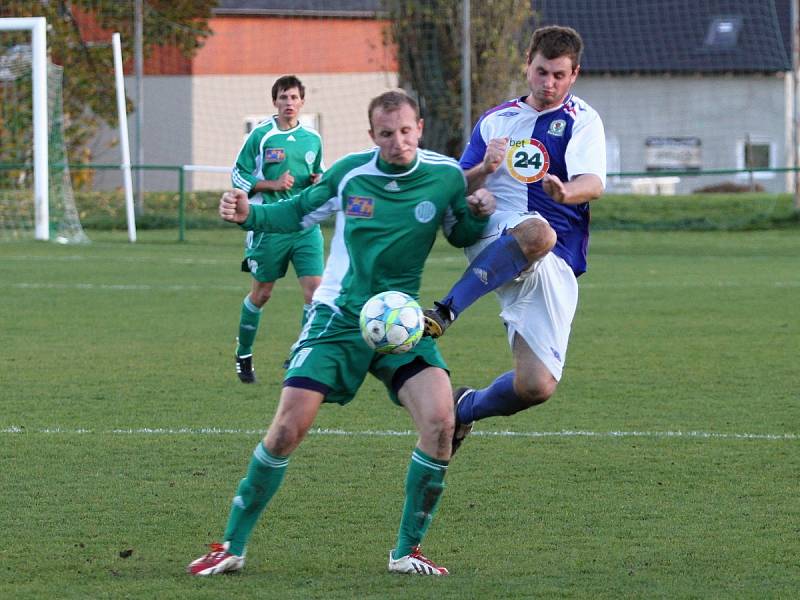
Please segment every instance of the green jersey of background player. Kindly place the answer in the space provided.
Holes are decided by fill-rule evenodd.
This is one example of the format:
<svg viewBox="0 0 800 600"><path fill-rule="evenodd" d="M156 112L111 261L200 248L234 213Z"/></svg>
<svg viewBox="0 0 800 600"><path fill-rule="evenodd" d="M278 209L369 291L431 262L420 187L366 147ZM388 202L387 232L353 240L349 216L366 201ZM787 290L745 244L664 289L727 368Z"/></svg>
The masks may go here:
<svg viewBox="0 0 800 600"><path fill-rule="evenodd" d="M339 159L318 183L285 202L263 206L250 206L241 190L226 192L220 202L220 216L254 231L292 231L308 226L336 212L336 228L321 285L315 294L310 316L292 351L277 410L266 436L254 451L246 477L241 480L232 504L223 544L212 545L212 551L192 562L187 570L194 575L209 575L242 569L246 544L256 521L280 485L291 453L297 448L311 426L323 401L344 404L350 401L369 372L384 383L392 400L408 410L419 434L407 471L403 509L395 546L389 555L388 567L391 572L425 575L446 575L448 570L427 559L418 548L439 504L450 455L454 424L452 391L445 364L432 338L427 337L406 354L384 355L373 352L361 338L358 317L362 304L373 294L393 288L417 297L424 263L441 225L450 244L461 247L475 241L494 208L494 197L484 189L465 199L466 181L455 160L417 148L423 127L415 101L401 92L387 92L374 99L369 106L370 135L378 148ZM347 562L358 569L359 559Z"/></svg>
<svg viewBox="0 0 800 600"><path fill-rule="evenodd" d="M298 120L305 98L305 88L297 77L289 75L277 79L272 88L272 98L277 114L259 124L248 136L237 158L232 173L233 186L246 192L252 204L268 204L284 200L318 181L324 168L321 139L317 132L300 124ZM323 266L323 239L320 230L318 226L294 233L247 233L242 270L252 274L252 286L241 307L236 353L236 369L239 379L244 383L255 383L252 349L258 329L262 308L270 297L276 280L285 276L290 261L293 266L304 297L303 322L313 294L319 284Z"/></svg>

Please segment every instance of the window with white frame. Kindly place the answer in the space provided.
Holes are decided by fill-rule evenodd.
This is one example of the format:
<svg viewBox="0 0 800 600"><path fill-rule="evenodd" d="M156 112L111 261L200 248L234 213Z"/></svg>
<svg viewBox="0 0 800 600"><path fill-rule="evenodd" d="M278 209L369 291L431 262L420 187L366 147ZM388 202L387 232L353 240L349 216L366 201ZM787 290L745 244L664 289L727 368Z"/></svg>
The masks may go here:
<svg viewBox="0 0 800 600"><path fill-rule="evenodd" d="M775 172L764 171L758 169L766 169L775 168L776 164L776 153L777 149L775 143L763 136L748 136L747 138L738 140L736 149L738 169L752 169L754 177L760 179L770 179L775 177ZM740 173L736 176L741 179L746 179L750 177L750 173Z"/></svg>

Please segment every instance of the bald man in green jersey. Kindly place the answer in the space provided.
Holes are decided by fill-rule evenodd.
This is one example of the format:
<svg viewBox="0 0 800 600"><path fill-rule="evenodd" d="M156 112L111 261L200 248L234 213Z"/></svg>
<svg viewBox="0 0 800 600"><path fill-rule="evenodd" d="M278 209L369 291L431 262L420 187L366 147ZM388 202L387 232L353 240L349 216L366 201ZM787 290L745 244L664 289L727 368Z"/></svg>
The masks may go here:
<svg viewBox="0 0 800 600"><path fill-rule="evenodd" d="M326 172L319 183L287 201L272 205L250 206L245 195L237 190L225 193L220 202L220 216L251 231L297 231L336 213L336 228L322 283L315 293L307 324L293 347L277 411L263 441L255 449L246 477L239 483L222 543L187 566L189 574L208 575L240 570L244 563L245 546L257 519L281 483L290 457L310 429L322 402L348 404L369 372L383 382L392 400L408 410L419 434L407 471L404 506L394 549L388 555L389 572L441 576L449 572L423 555L419 547L440 502L449 460L454 422L452 391L445 363L432 338L427 337L405 355L377 354L365 344L359 330L359 312L365 301L378 292L396 289L417 298L423 266L441 226L450 244L461 248L476 241L494 208L494 197L483 189L466 198L466 180L456 161L418 147L423 127L415 100L401 92L391 91L374 98L369 107L370 135L377 148L343 157Z"/></svg>

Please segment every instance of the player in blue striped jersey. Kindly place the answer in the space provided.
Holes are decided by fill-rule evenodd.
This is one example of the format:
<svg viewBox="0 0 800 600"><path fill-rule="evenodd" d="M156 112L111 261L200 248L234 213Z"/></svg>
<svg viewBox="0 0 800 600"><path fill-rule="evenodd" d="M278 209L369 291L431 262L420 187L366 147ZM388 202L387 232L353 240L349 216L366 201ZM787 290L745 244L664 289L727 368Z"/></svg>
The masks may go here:
<svg viewBox="0 0 800 600"><path fill-rule="evenodd" d="M578 299L577 277L585 272L589 233L589 202L603 195L606 175L604 130L600 116L584 101L570 92L578 75L583 43L578 33L571 28L552 26L535 30L528 50L526 72L530 94L490 109L479 120L460 161L472 190L483 185L496 196L497 209L479 242L465 251L471 265L449 293L426 313L426 333L439 337L455 318L481 296L495 289L500 301L503 321L514 358L514 369L503 374L485 389L460 388L455 391L457 425L454 440L455 449L469 432L474 421L493 416L507 416L543 402L553 394L562 375L570 331Z"/></svg>

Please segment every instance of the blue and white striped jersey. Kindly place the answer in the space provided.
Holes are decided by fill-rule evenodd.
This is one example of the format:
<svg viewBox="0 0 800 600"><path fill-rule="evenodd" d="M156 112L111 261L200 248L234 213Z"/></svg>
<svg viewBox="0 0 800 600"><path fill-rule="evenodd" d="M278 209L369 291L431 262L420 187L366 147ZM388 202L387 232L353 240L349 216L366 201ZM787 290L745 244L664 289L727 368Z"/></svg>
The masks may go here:
<svg viewBox="0 0 800 600"><path fill-rule="evenodd" d="M508 136L509 142L505 160L498 170L487 178L485 185L496 197L498 211L530 212L535 211L542 215L556 231L558 239L553 251L568 263L577 276L586 271L586 257L589 235L590 208L588 202L577 205L558 204L543 191L541 180L548 172L567 182L578 175L591 173L599 176L604 186L606 179L606 156L603 124L597 112L579 98L570 94L560 106L540 112L525 102L525 97L509 101L487 111L475 125L469 142L460 160L460 164L465 171L481 163L489 140Z"/></svg>

